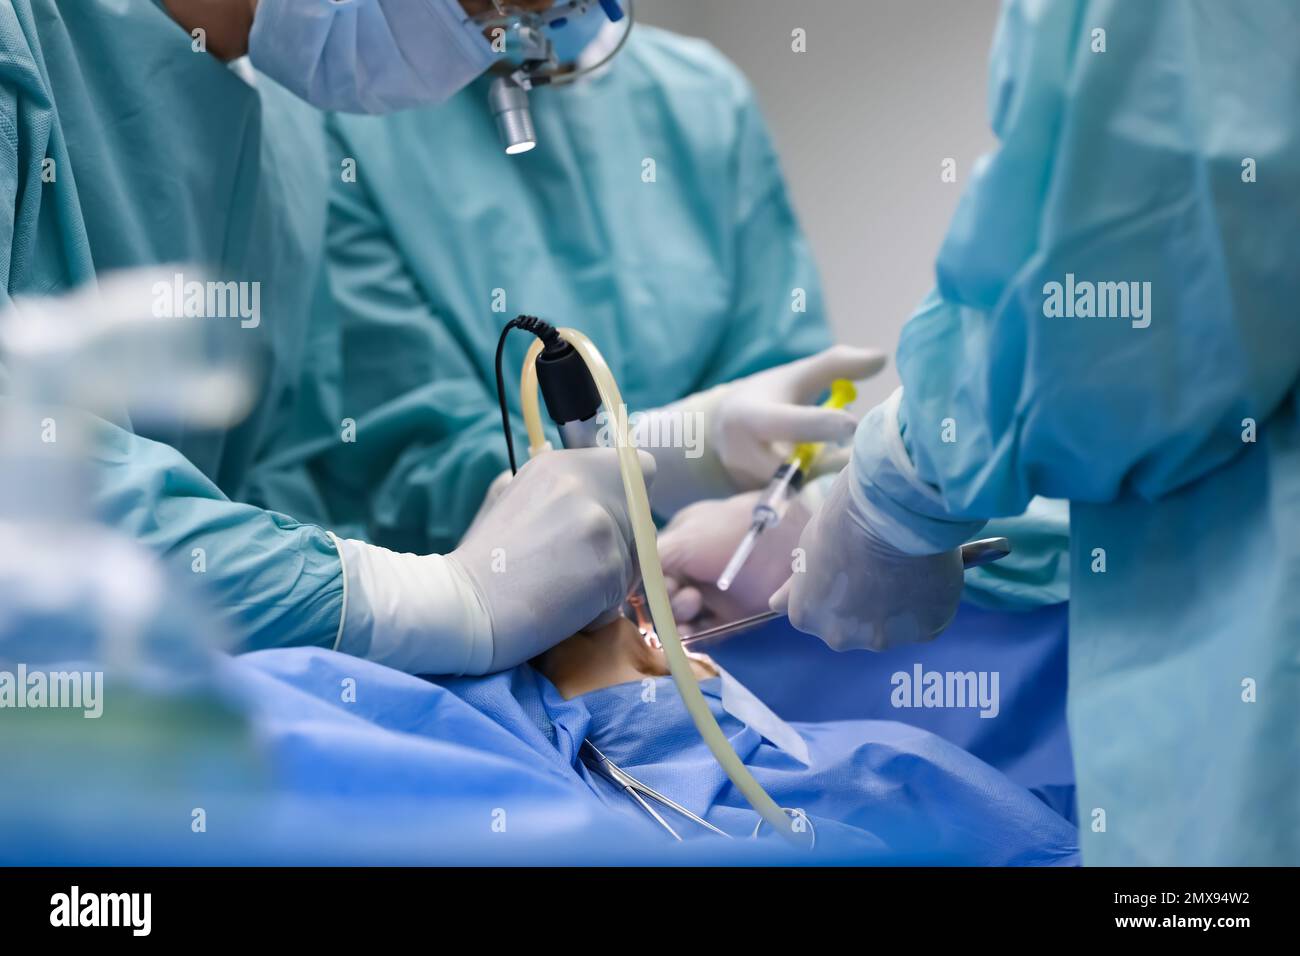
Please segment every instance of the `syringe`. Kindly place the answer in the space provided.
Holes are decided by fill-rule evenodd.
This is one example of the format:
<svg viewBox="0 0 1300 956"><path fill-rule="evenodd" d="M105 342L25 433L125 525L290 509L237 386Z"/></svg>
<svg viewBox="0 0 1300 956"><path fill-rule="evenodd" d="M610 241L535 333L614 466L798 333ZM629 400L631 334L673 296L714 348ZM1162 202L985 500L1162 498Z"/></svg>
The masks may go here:
<svg viewBox="0 0 1300 956"><path fill-rule="evenodd" d="M717 581L719 591L727 591L757 545L759 537L764 531L779 524L794 496L798 494L803 483L822 447L822 443L803 443L796 446L791 456L779 466L753 508L751 525ZM821 405L828 408L845 408L856 399L856 390L852 383L843 379L832 381L829 398Z"/></svg>

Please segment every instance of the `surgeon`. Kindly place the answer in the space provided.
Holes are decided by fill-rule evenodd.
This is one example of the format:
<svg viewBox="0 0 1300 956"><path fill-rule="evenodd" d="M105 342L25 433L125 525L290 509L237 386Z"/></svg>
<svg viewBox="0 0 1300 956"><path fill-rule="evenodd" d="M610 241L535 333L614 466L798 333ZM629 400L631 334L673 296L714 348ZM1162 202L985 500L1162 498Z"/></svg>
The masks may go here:
<svg viewBox="0 0 1300 956"><path fill-rule="evenodd" d="M203 277L175 267L182 283L210 280L241 288L241 300L258 304L246 314L189 317L257 352L265 369L253 412L237 428L214 431L194 422L142 433L126 418L92 418L84 425L94 471L93 507L100 516L202 582L240 648L291 645L334 647L413 672L480 673L516 665L620 603L633 574L629 531L614 452L606 449L550 455L526 466L493 512L496 523L448 548L403 555L334 535L326 528L248 504L248 475L330 384L319 373L338 337L323 274L327 182L319 114L277 84L228 63L251 44L258 63L299 93L327 106L374 109L447 98L466 80L466 49L481 49L469 76L491 60L486 41L454 4L277 2L170 0L126 4L111 0L15 0L0 7L0 309L14 298L87 286L109 269L174 262L195 263ZM508 564L498 567L503 528L509 528ZM400 57L406 42L419 43L419 57Z"/></svg>
<svg viewBox="0 0 1300 956"><path fill-rule="evenodd" d="M1300 328L1295 309L1300 297L1300 51L1300 8L1287 0L1239 4L1070 2L1008 2L993 47L990 103L1000 147L974 169L937 262L938 286L903 330L897 361L904 388L863 419L848 466L799 540L808 560L773 599L796 624L838 648L876 648L935 637L951 619L963 581L957 546L994 516L1018 513L1036 492L1071 500L1069 720L1076 761L1084 861L1093 864L1294 864L1300 856L1300 739L1295 730L1300 696Z"/></svg>
<svg viewBox="0 0 1300 956"><path fill-rule="evenodd" d="M845 412L814 407L832 379L863 379L884 365L877 351L830 346L820 280L790 204L775 152L750 87L736 68L706 43L637 24L619 50L631 17L613 24L595 4L584 15L548 30L563 71L587 71L570 84L536 87L529 97L537 145L527 153L507 155L493 118L490 90L502 71L487 71L442 106L382 116L332 115L330 287L342 321L341 396L320 421L351 417L366 440L346 445L308 421L282 439L249 490L255 500L393 549L420 551L454 548L507 463L492 368L501 326L521 311L580 329L598 345L618 381L640 444L657 459L651 504L664 519L689 502L728 496L766 481L794 440L848 441L856 420ZM507 384L512 427L522 436L517 382L528 336L507 340Z"/></svg>

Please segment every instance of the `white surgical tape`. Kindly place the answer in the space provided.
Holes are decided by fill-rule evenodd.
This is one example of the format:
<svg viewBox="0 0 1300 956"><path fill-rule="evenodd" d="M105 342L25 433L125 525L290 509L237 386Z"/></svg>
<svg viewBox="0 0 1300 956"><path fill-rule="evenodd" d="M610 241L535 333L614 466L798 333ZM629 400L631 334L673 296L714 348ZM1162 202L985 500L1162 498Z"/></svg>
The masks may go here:
<svg viewBox="0 0 1300 956"><path fill-rule="evenodd" d="M780 718L733 676L714 662L713 666L719 671L721 682L721 701L723 709L733 717L745 724L781 750L798 760L806 766L811 766L811 759L807 744L794 728Z"/></svg>

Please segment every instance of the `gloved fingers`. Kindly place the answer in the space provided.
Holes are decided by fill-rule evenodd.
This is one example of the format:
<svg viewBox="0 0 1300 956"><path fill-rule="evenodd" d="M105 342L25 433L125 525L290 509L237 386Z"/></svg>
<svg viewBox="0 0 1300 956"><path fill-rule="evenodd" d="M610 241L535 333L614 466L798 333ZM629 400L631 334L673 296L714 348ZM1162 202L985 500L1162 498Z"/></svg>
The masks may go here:
<svg viewBox="0 0 1300 956"><path fill-rule="evenodd" d="M575 471L578 478L577 490L587 490L616 522L619 534L618 550L621 556L621 569L616 559L604 569L608 573L621 572L612 588L609 606L588 628L594 628L610 623L621 611L623 600L640 573L636 547L616 450L606 448L586 448L547 454L568 456L562 463ZM648 452L638 450L637 454L647 487L653 482L656 472L656 462Z"/></svg>
<svg viewBox="0 0 1300 956"><path fill-rule="evenodd" d="M616 519L630 552L634 553L631 526L617 453L613 448L585 448L546 453L552 455L568 456L562 461L572 472L576 472L578 480L576 487L586 488ZM653 484L657 469L655 459L647 452L638 449L637 454L647 489ZM513 490L516 481L507 486L507 491Z"/></svg>
<svg viewBox="0 0 1300 956"><path fill-rule="evenodd" d="M785 591L785 612L792 627L801 632L815 636L833 650L840 651L865 647L866 645L845 639L842 633L842 623L824 607L812 607L807 595L791 604L790 586L782 586ZM826 600L826 596L822 595L821 600Z"/></svg>
<svg viewBox="0 0 1300 956"><path fill-rule="evenodd" d="M845 379L857 381L871 377L884 368L888 358L882 351L843 345L836 345L807 358L791 363L790 369L793 374L794 400L804 405L819 398L835 379Z"/></svg>
<svg viewBox="0 0 1300 956"><path fill-rule="evenodd" d="M782 441L769 441L763 436L750 431L736 436L721 460L732 483L742 494L755 494L766 485L779 465L790 457L794 447L793 443Z"/></svg>
<svg viewBox="0 0 1300 956"><path fill-rule="evenodd" d="M670 596L670 604L672 609L674 620L683 623L693 622L704 609L703 596L697 588L688 585L682 587Z"/></svg>
<svg viewBox="0 0 1300 956"><path fill-rule="evenodd" d="M785 581L769 599L769 609L779 613L788 615L790 595L793 579L793 575Z"/></svg>
<svg viewBox="0 0 1300 956"><path fill-rule="evenodd" d="M494 503L497 500L514 476L510 470L506 468L496 475L490 484L484 496L484 504Z"/></svg>
<svg viewBox="0 0 1300 956"><path fill-rule="evenodd" d="M814 461L809 478L811 479L830 474L839 474L849 463L852 449L849 445L841 446L825 445Z"/></svg>
<svg viewBox="0 0 1300 956"><path fill-rule="evenodd" d="M704 594L693 577L689 568L690 560L695 550L691 545L692 534L681 531L669 535L665 530L660 537L660 555L665 574L665 583L675 621L683 623L695 622L705 608Z"/></svg>
<svg viewBox="0 0 1300 956"><path fill-rule="evenodd" d="M688 579L687 566L693 552L690 544L692 537L689 527L675 518L659 535L657 541L661 566L666 576L675 578Z"/></svg>
<svg viewBox="0 0 1300 956"><path fill-rule="evenodd" d="M853 416L845 410L828 408L810 405L773 403L755 409L752 427L754 435L767 442L832 442L837 444L847 441L854 433L858 424Z"/></svg>
<svg viewBox="0 0 1300 956"><path fill-rule="evenodd" d="M617 451L611 448L582 448L555 452L548 452L529 460L521 469L521 475L526 468L535 467L534 463L544 461L555 469L565 468L576 471L586 479L593 482L604 491L611 493L616 492L619 497L625 500ZM646 451L638 449L637 455L647 488L653 484L657 471L656 459ZM556 459L548 459L553 453L564 457Z"/></svg>
<svg viewBox="0 0 1300 956"><path fill-rule="evenodd" d="M772 596L768 603L770 609L787 615L790 624L797 630L818 637L834 649L841 649L827 641L817 615L808 613L803 603L791 606L791 594L794 582L793 574Z"/></svg>
<svg viewBox="0 0 1300 956"><path fill-rule="evenodd" d="M697 520L706 520L708 515L718 505L718 499L703 499L691 503L678 510L665 527L663 533L671 533L675 534L697 523Z"/></svg>

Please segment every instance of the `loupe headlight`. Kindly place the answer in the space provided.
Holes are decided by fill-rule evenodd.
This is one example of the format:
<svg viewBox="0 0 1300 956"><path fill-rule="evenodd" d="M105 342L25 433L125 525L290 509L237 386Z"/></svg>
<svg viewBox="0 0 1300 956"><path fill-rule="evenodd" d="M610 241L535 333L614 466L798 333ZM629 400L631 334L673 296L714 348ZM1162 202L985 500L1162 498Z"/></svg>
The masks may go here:
<svg viewBox="0 0 1300 956"><path fill-rule="evenodd" d="M494 117L500 138L508 156L527 152L536 146L536 137L527 92L512 76L498 76L492 81L488 95L490 108Z"/></svg>
<svg viewBox="0 0 1300 956"><path fill-rule="evenodd" d="M494 77L489 89L489 104L506 154L513 155L528 152L536 146L536 134L528 98L529 92L537 85L566 83L603 67L622 49L632 28L632 0L603 0L561 0L542 13L534 13L514 7L504 0L494 0L495 15L476 21L490 31L501 29L501 33L493 39L511 72ZM596 64L572 72L560 72L554 46L547 32L548 28L561 28L569 17L582 15L598 4L612 23L623 20L626 12L628 23L616 47Z"/></svg>

